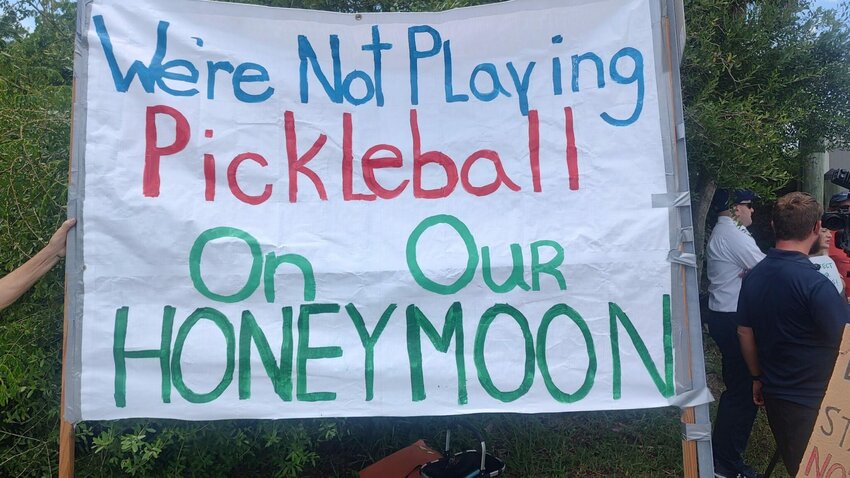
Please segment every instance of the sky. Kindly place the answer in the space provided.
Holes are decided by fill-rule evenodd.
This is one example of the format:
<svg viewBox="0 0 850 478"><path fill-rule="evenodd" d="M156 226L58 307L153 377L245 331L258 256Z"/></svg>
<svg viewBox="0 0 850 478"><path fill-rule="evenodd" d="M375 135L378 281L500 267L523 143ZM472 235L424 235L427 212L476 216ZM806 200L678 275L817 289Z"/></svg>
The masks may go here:
<svg viewBox="0 0 850 478"><path fill-rule="evenodd" d="M834 9L838 7L842 0L813 0L812 3L814 7L820 7L828 9ZM843 1L849 1L845 0Z"/></svg>
<svg viewBox="0 0 850 478"><path fill-rule="evenodd" d="M823 7L826 8L833 8L837 6L839 2L839 0L815 0L813 3L817 6Z"/></svg>

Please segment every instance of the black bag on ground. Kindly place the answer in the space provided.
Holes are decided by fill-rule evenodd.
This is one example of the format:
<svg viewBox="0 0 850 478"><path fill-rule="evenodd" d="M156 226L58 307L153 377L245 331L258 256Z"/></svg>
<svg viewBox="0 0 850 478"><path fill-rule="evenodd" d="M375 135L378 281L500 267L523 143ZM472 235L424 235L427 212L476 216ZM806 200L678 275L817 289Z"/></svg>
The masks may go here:
<svg viewBox="0 0 850 478"><path fill-rule="evenodd" d="M458 421L459 425L471 431L478 441L481 449L461 451L453 454L451 450L451 429L446 431L446 444L443 458L430 462L422 466L420 473L423 478L472 478L495 477L501 475L505 470L506 466L504 462L494 456L487 454L485 442L480 432L465 421Z"/></svg>

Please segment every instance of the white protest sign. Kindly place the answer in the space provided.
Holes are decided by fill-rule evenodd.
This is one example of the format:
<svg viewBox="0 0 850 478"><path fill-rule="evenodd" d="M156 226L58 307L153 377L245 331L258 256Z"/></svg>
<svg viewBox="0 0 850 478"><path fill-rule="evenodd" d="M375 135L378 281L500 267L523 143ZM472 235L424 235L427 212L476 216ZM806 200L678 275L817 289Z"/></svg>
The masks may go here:
<svg viewBox="0 0 850 478"><path fill-rule="evenodd" d="M85 16L84 128L81 176L83 288L78 392L81 419L160 417L187 419L439 415L484 412L543 412L658 407L676 402L672 329L669 208L653 207L652 194L668 194L650 0L512 2L435 14L340 14L207 2L94 0Z"/></svg>

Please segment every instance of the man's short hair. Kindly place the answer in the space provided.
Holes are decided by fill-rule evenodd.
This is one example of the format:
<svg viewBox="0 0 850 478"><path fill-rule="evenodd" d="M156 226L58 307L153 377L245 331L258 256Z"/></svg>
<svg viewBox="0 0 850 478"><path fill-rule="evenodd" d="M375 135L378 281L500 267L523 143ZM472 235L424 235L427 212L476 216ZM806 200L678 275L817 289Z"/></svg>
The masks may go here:
<svg viewBox="0 0 850 478"><path fill-rule="evenodd" d="M807 193L801 192L791 192L778 199L773 212L773 226L775 234L777 240L803 240L808 239L816 224L820 220L823 213L823 208L814 197Z"/></svg>

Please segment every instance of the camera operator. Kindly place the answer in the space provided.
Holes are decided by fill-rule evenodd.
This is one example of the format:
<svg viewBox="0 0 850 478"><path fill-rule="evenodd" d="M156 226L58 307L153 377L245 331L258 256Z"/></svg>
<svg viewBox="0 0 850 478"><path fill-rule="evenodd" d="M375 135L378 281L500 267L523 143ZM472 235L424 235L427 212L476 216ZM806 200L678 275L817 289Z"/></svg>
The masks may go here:
<svg viewBox="0 0 850 478"><path fill-rule="evenodd" d="M850 277L847 276L850 274L850 255L839 246L839 235L842 231L832 231L832 239L829 249L829 257L835 262L838 272L844 283L844 290L845 298L850 298ZM850 211L850 191L846 191L832 195L829 201L829 212Z"/></svg>

